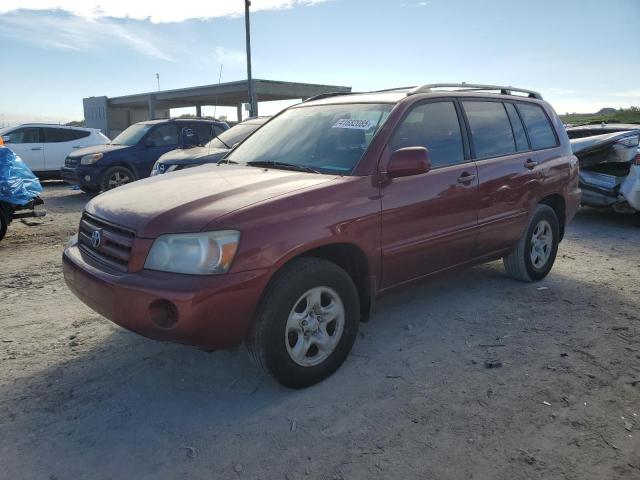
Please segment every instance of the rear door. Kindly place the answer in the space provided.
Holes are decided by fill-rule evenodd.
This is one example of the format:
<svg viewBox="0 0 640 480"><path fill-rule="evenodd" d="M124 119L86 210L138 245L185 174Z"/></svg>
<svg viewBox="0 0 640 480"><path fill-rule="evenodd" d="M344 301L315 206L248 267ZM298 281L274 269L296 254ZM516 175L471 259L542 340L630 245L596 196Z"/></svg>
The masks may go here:
<svg viewBox="0 0 640 480"><path fill-rule="evenodd" d="M539 172L536 153L531 149L521 120L513 103L506 103L493 99L471 99L461 101L469 129L472 149L478 169L479 188L478 237L473 257L479 257L510 247L518 240L526 223L532 202L536 201L538 188Z"/></svg>
<svg viewBox="0 0 640 480"><path fill-rule="evenodd" d="M398 126L388 146L389 153L404 147L421 146L428 148L432 165L431 171L422 175L394 179L381 187L382 203L382 228L381 237L383 270L382 287L386 287L465 262L469 259L474 245L477 219L478 183L475 163L469 159L464 140L459 109L453 100L437 100L419 104L412 108Z"/></svg>
<svg viewBox="0 0 640 480"><path fill-rule="evenodd" d="M45 171L44 152L44 145L42 141L42 132L40 127L21 127L8 134L9 140L6 145L26 163L33 172Z"/></svg>
<svg viewBox="0 0 640 480"><path fill-rule="evenodd" d="M59 170L64 164L65 159L75 148L78 142L74 130L68 127L44 127L44 154L45 170L52 171Z"/></svg>

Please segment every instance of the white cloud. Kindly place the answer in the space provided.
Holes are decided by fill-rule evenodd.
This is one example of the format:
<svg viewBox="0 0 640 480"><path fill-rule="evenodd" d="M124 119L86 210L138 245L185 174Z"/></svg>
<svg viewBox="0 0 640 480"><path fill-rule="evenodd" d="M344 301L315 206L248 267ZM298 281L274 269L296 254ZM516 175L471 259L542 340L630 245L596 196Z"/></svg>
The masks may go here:
<svg viewBox="0 0 640 480"><path fill-rule="evenodd" d="M101 19L89 20L73 15L30 15L11 14L0 16L0 36L29 43L42 48L48 48L80 51L103 48L107 45L122 45L144 55L167 61L175 61L170 52L170 43L154 34L143 22L129 22L126 26L111 19Z"/></svg>
<svg viewBox="0 0 640 480"><path fill-rule="evenodd" d="M106 17L148 20L154 23L163 23L178 22L190 19L198 19L240 15L244 13L244 0L192 0L187 3L144 0L105 0L101 1L91 0L1 0L0 5L0 14L22 9L31 10L61 10L72 13L77 16L92 20ZM297 6L313 5L330 0L252 0L251 10L255 11L293 8Z"/></svg>

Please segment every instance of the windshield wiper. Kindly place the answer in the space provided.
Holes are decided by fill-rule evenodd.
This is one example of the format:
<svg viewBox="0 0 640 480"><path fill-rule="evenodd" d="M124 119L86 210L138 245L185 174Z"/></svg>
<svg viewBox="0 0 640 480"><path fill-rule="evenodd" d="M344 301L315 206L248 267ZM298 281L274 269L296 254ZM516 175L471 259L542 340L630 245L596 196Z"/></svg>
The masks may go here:
<svg viewBox="0 0 640 480"><path fill-rule="evenodd" d="M231 164L237 164L238 162L224 158L223 158L216 162L216 165L220 165L224 163Z"/></svg>
<svg viewBox="0 0 640 480"><path fill-rule="evenodd" d="M276 161L251 161L246 164L250 166L263 167L268 167L286 169L304 172L317 173L321 173L321 172L308 166Z"/></svg>

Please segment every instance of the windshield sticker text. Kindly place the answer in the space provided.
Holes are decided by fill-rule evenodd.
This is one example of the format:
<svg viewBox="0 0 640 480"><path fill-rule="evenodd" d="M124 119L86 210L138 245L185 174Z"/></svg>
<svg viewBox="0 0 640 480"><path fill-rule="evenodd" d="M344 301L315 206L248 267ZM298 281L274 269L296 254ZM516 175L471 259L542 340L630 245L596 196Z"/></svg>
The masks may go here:
<svg viewBox="0 0 640 480"><path fill-rule="evenodd" d="M363 130L367 130L371 129L374 125L370 120L348 119L339 119L333 126L332 128L352 129Z"/></svg>

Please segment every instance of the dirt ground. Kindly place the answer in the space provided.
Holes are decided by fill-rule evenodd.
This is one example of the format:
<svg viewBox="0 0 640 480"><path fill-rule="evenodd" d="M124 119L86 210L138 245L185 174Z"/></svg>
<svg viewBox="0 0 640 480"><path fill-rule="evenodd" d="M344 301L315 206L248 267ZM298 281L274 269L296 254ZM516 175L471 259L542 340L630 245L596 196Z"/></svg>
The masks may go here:
<svg viewBox="0 0 640 480"><path fill-rule="evenodd" d="M298 392L280 387L254 367L244 349L209 353L192 348L148 340L117 327L80 303L65 287L61 272L61 253L67 238L75 232L83 205L91 197L59 183L47 184L44 196L49 213L39 225L12 224L0 250L0 478L5 479L332 479L640 479L640 218L582 209L568 230L552 273L541 283L525 284L507 279L499 262L447 275L388 294L380 300L374 317L364 325L349 360L328 381ZM486 369L485 360L500 360L503 367Z"/></svg>

